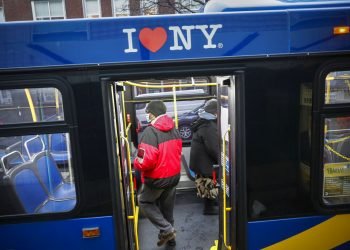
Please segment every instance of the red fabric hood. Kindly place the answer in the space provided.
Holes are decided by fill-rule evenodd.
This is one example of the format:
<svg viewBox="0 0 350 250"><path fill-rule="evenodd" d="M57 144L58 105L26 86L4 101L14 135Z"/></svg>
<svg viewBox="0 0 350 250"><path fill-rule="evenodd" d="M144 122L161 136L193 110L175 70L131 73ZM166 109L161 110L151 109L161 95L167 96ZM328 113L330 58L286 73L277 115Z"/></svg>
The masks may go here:
<svg viewBox="0 0 350 250"><path fill-rule="evenodd" d="M155 121L155 122L151 124L154 127L159 130L164 131L169 131L174 128L175 124L173 120L168 115L164 114L165 115L158 116Z"/></svg>

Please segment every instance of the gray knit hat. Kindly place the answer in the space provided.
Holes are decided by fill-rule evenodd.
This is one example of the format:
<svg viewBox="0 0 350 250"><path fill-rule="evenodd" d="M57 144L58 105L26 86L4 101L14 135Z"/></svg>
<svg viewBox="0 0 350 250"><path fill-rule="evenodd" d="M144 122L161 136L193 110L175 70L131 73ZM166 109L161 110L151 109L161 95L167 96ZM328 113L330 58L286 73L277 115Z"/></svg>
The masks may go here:
<svg viewBox="0 0 350 250"><path fill-rule="evenodd" d="M205 103L204 108L205 112L213 114L217 114L217 100L215 99L211 99L209 100Z"/></svg>
<svg viewBox="0 0 350 250"><path fill-rule="evenodd" d="M146 108L146 113L150 113L157 117L160 115L165 114L166 112L166 107L163 101L158 100L154 100L150 102L149 102Z"/></svg>

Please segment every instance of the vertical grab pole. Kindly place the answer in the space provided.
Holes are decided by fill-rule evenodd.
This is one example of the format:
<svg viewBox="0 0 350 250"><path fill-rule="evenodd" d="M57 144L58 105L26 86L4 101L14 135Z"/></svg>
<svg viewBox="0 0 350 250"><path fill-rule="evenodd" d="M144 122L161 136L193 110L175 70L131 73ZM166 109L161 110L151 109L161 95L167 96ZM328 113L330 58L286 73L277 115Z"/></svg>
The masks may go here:
<svg viewBox="0 0 350 250"><path fill-rule="evenodd" d="M58 89L55 89L55 102L56 114L58 117L59 113L59 107L60 109L59 102L59 94Z"/></svg>
<svg viewBox="0 0 350 250"><path fill-rule="evenodd" d="M121 94L122 94L123 111L123 117L124 121L127 121L126 117L125 102L124 92L123 90ZM126 131L126 122L122 123L124 124L124 131ZM128 136L127 134L126 132L126 136Z"/></svg>
<svg viewBox="0 0 350 250"><path fill-rule="evenodd" d="M331 80L335 79L332 77L326 77L326 95L325 104L330 104L330 99L331 81ZM328 130L328 124L325 124L325 135L327 134Z"/></svg>
<svg viewBox="0 0 350 250"><path fill-rule="evenodd" d="M227 249L231 250L231 246L228 246L227 243L227 212L229 212L233 209L229 207L226 207L226 146L225 139L226 135L228 135L230 131L230 126L227 131L225 133L222 140L224 141L222 143L223 157L222 161L223 173L222 177L223 181L223 193L222 191L223 197L222 196L223 200L223 242L226 248Z"/></svg>
<svg viewBox="0 0 350 250"><path fill-rule="evenodd" d="M178 128L178 118L177 109L176 94L176 88L177 87L173 86L173 100L174 108L175 122L175 126L177 130Z"/></svg>
<svg viewBox="0 0 350 250"><path fill-rule="evenodd" d="M330 104L330 90L331 88L330 83L332 79L333 81L333 77L327 77L326 80L326 97L325 104Z"/></svg>
<svg viewBox="0 0 350 250"><path fill-rule="evenodd" d="M35 110L35 107L32 99L31 94L29 90L29 88L28 90L26 87L25 92L27 98L31 113L33 121L33 122L37 122L37 118Z"/></svg>
<svg viewBox="0 0 350 250"><path fill-rule="evenodd" d="M123 139L126 145L128 161L129 180L130 186L130 192L131 196L132 208L133 214L129 216L128 215L128 219L133 220L134 224L134 233L136 246L136 250L139 250L138 230L138 216L139 208L135 206L135 201L134 188L133 181L132 170L130 160L130 148L128 140L126 137L121 137L121 139Z"/></svg>

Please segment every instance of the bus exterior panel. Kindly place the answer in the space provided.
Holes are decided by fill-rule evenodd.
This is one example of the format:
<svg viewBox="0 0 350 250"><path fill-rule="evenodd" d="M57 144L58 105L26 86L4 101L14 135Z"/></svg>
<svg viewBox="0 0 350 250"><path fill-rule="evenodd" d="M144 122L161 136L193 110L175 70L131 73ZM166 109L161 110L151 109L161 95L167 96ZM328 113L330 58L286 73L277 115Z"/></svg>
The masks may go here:
<svg viewBox="0 0 350 250"><path fill-rule="evenodd" d="M65 119L48 123L34 121L35 107L28 99L25 116L34 120L21 124L0 124L0 137L12 137L6 143L19 136L64 134L69 138L76 188L77 204L71 211L44 214L13 212L1 204L6 213L1 214L0 221L1 248L49 249L129 249L134 245L128 212L129 204L125 201L131 194L121 183L120 164L126 164L127 158L117 158L127 152L120 150L119 141L123 125L123 115L112 108L123 98L116 97L123 88L115 83L121 80L167 77L189 77L215 73L220 76L245 73L243 80L226 85L244 87L240 113L245 119L235 122L245 130L240 135L241 157L246 156L237 167L237 187L234 178L228 180L228 189L237 201L237 219L228 217L227 233L230 239L229 244L240 249L306 249L310 246L316 249L349 249L349 204L326 204L322 198L322 180L323 161L328 129L324 121L350 116L350 106L346 103L327 104L325 100L329 96L348 91L348 87L331 92L332 86L321 70L349 72L350 33L334 35L335 27L350 27L350 3L345 1L323 2L314 1L303 4L283 3L276 7L267 5L249 9L226 9L233 12L176 16L112 18L89 20L74 20L0 23L0 91L23 87L23 81L26 88L54 87L50 81L43 83L43 79L54 78L68 89L62 92ZM302 140L306 140L306 157L305 185L315 193L299 189L299 165ZM313 91L309 105L300 105L300 93L304 84ZM83 229L100 229L100 237L84 238ZM235 159L225 160L224 175L234 167ZM348 83L348 74L344 75L343 83ZM340 169L331 162L329 168ZM1 178L7 173L5 169L0 172ZM306 127L300 132L299 123ZM231 137L236 137L235 126ZM6 201L6 193L0 198ZM235 149L235 144L226 151ZM232 212L228 206L224 211ZM331 177L340 177L334 173Z"/></svg>
<svg viewBox="0 0 350 250"><path fill-rule="evenodd" d="M21 224L11 224L4 226L0 226L1 237L2 241L1 245L1 249L50 249L54 250L69 249L116 249L113 227L113 221L111 216L104 217L64 220L59 220L40 222L36 222ZM84 237L83 231L87 229L97 229L100 231L100 235L93 237ZM20 240L14 241L14 236Z"/></svg>
<svg viewBox="0 0 350 250"><path fill-rule="evenodd" d="M243 57L260 57L315 53L342 52L349 51L350 36L345 34L337 36L333 34L333 28L339 26L349 26L350 8L338 8L320 9L301 10L262 11L241 13L237 12L218 14L175 16L144 17L128 18L89 20L69 20L31 23L23 22L0 24L0 33L7 34L0 37L0 69L36 67L119 64L129 62L139 62L173 60L193 59Z"/></svg>

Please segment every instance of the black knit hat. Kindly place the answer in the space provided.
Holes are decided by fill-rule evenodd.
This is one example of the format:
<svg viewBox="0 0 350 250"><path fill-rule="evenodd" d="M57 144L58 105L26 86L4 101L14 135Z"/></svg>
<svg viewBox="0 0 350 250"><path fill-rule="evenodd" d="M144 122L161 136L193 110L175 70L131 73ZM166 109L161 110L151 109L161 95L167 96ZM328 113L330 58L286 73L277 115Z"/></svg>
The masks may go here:
<svg viewBox="0 0 350 250"><path fill-rule="evenodd" d="M217 100L215 99L211 99L209 100L205 103L204 108L205 112L213 114L217 114Z"/></svg>
<svg viewBox="0 0 350 250"><path fill-rule="evenodd" d="M146 108L146 113L150 113L157 117L160 115L167 113L166 112L166 107L163 101L156 100L149 102Z"/></svg>

